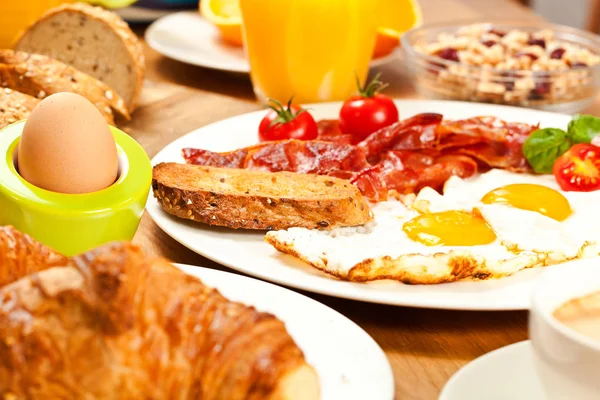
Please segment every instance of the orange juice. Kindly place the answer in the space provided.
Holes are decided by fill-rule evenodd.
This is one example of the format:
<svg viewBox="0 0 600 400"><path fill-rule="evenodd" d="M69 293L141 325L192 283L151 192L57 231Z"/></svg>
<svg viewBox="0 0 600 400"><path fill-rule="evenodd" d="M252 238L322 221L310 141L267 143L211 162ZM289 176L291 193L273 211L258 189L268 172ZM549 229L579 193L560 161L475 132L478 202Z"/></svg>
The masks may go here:
<svg viewBox="0 0 600 400"><path fill-rule="evenodd" d="M253 86L260 100L272 98L285 104L293 95L295 103L305 103L345 99L356 92L356 76L363 85L374 48L377 26L376 10L379 0L240 0L246 49L250 63Z"/></svg>
<svg viewBox="0 0 600 400"><path fill-rule="evenodd" d="M28 25L32 23L46 11L51 8L72 1L58 0L0 0L0 48L9 48L21 30L25 29Z"/></svg>

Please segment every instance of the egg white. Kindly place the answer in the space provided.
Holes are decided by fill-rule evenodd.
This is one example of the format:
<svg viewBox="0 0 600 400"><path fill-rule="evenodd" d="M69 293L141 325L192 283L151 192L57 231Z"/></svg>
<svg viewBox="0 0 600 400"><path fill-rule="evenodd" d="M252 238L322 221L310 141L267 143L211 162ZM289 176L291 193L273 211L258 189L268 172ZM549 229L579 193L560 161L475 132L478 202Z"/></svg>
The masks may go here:
<svg viewBox="0 0 600 400"><path fill-rule="evenodd" d="M373 206L374 220L365 226L339 228L329 231L295 228L267 233L265 240L281 251L294 255L320 270L341 278L361 281L386 278L413 283L441 283L460 279L505 276L526 268L551 264L579 257L597 256L599 252L600 228L600 191L588 193L562 191L551 175L518 174L502 170L493 170L468 179L453 177L446 182L443 195L430 188L424 188L407 206L395 200L378 203ZM469 246L428 246L410 239L403 230L404 223L421 214L451 210L471 211L478 210L497 236L497 240L487 245ZM518 209L502 204L482 204L480 200L488 191L514 183L527 183L547 186L563 194L570 202L573 214L561 222L532 211Z"/></svg>

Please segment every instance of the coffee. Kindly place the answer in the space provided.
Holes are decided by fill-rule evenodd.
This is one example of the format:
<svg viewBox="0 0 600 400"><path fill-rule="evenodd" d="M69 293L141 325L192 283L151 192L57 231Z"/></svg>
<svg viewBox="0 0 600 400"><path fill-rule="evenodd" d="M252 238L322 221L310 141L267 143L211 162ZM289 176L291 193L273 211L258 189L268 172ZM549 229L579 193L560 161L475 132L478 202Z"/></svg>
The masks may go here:
<svg viewBox="0 0 600 400"><path fill-rule="evenodd" d="M600 340L600 292L596 292L591 294L568 301L555 310L553 314L554 317L570 328L592 339Z"/></svg>

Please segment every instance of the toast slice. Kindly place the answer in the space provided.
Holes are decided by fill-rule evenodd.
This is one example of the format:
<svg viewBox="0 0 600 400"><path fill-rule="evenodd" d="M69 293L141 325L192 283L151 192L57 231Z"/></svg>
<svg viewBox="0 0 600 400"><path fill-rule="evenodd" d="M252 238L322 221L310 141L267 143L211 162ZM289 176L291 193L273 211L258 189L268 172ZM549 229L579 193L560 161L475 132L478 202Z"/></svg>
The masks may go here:
<svg viewBox="0 0 600 400"><path fill-rule="evenodd" d="M40 100L26 94L6 88L0 88L0 129L17 121L28 118L28 117L31 112L39 102Z"/></svg>
<svg viewBox="0 0 600 400"><path fill-rule="evenodd" d="M113 110L128 119L129 113L122 98L106 85L93 77L61 62L42 55L34 55L22 52L17 52L10 50L0 50L0 86L18 91L40 99L52 94L60 92L73 92L81 95L91 101L100 111L109 124L114 125Z"/></svg>
<svg viewBox="0 0 600 400"><path fill-rule="evenodd" d="M61 5L50 10L26 30L22 34L15 44L15 50L44 55L69 65L105 83L119 94L124 100L129 111L132 112L138 99L142 87L144 72L144 60L143 49L140 42L124 20L114 12L83 3Z"/></svg>
<svg viewBox="0 0 600 400"><path fill-rule="evenodd" d="M162 163L154 166L152 186L154 195L165 211L178 217L208 224L236 229L276 230L300 227L311 229L330 229L343 226L355 226L365 224L373 218L369 205L358 189L347 180L324 176L286 172L268 172L252 170L222 168L173 163Z"/></svg>

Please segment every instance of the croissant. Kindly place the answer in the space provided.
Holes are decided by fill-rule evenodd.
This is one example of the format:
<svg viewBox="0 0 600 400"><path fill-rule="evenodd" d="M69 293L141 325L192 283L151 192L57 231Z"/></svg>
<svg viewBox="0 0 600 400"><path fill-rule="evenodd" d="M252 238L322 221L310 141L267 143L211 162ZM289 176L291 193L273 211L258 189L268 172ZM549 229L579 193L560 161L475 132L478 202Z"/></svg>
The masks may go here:
<svg viewBox="0 0 600 400"><path fill-rule="evenodd" d="M319 398L318 378L281 321L274 316L226 299L217 291L206 286L199 280L182 272L164 259L146 257L138 247L126 243L110 244L71 259L64 258L12 229L1 229L0 234L0 280L4 285L0 290L0 399L110 399L287 400ZM6 271L16 266L14 272Z"/></svg>

